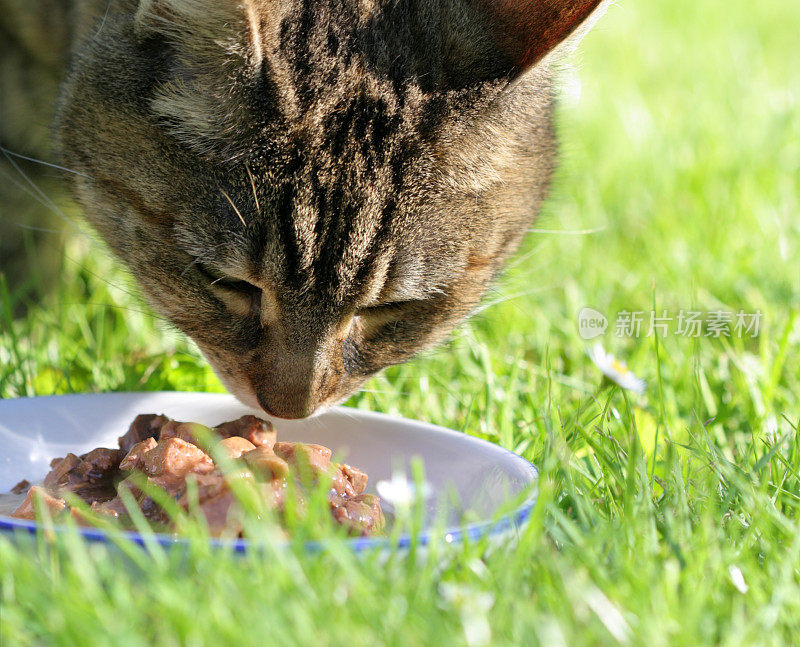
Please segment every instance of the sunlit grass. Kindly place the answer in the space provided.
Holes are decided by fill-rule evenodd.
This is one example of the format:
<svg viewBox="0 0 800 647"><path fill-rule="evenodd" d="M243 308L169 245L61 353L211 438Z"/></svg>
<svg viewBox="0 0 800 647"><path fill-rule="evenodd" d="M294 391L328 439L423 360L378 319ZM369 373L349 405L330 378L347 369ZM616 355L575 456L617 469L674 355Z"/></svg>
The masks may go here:
<svg viewBox="0 0 800 647"><path fill-rule="evenodd" d="M489 439L526 456L541 468L540 496L532 520L513 547L439 547L433 559L419 554L355 557L340 543L328 554L307 555L297 546L237 558L194 541L187 553L132 554L124 566L103 547L67 541L18 549L0 539L0 632L8 644L81 644L91 626L95 644L275 643L336 645L482 644L488 622L492 645L705 644L796 644L800 613L800 442L800 352L800 268L800 68L796 65L800 6L776 0L758 3L679 2L622 3L612 8L582 49L578 67L582 90L579 102L565 98L560 115L564 160L546 213L484 310L456 333L451 344L377 378L348 405L428 420ZM94 242L72 240L57 293L22 319L0 318L0 396L111 390L222 390L193 347L145 311L130 281ZM762 312L760 336L720 338L645 335L653 310ZM602 342L649 383L644 397L604 389L577 328L577 312L588 305L607 315L610 327ZM620 338L613 334L617 312L645 311L642 337ZM2 300L10 314L16 292L8 287Z"/></svg>

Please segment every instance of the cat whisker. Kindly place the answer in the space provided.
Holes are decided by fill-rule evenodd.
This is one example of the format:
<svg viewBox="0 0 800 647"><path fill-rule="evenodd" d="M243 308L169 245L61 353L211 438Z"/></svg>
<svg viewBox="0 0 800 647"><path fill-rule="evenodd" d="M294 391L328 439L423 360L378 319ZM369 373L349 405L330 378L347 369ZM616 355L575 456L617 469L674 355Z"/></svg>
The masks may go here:
<svg viewBox="0 0 800 647"><path fill-rule="evenodd" d="M218 249L228 244L229 243L219 243L211 248L211 249L198 256L191 261L180 274L179 276L183 277L192 267Z"/></svg>
<svg viewBox="0 0 800 647"><path fill-rule="evenodd" d="M362 393L374 395L389 395L393 396L397 395L402 396L408 396L411 394L408 392L400 392L392 390L388 390L372 389L363 388L359 389L359 393Z"/></svg>
<svg viewBox="0 0 800 647"><path fill-rule="evenodd" d="M4 155L9 156L38 164L66 172L89 179L94 179L88 175L81 172L42 160L26 156L9 150L1 146L0 145L0 150Z"/></svg>
<svg viewBox="0 0 800 647"><path fill-rule="evenodd" d="M161 321L172 326L172 322L167 318L161 316L148 310L142 310L117 304L100 302L59 302L54 305L61 307L71 307L78 306L84 308L95 307L99 307L125 311L143 315L149 318Z"/></svg>
<svg viewBox="0 0 800 647"><path fill-rule="evenodd" d="M561 235L574 235L578 236L587 235L592 235L607 230L606 226L585 229L581 230L567 230L533 229L529 230L528 234ZM541 250L541 246L537 246L527 253L521 256L513 262L507 265L506 271L513 269L517 267L525 262Z"/></svg>
<svg viewBox="0 0 800 647"><path fill-rule="evenodd" d="M183 277L192 267L198 263L200 259L198 258L194 258L184 269L180 274L179 277Z"/></svg>
<svg viewBox="0 0 800 647"><path fill-rule="evenodd" d="M345 407L340 407L339 410L345 417L355 423L359 422L358 418L355 414L348 410L353 408Z"/></svg>
<svg viewBox="0 0 800 647"><path fill-rule="evenodd" d="M93 38L96 39L101 33L103 29L107 19L113 0L108 0L106 10L102 19L101 23L95 33Z"/></svg>
<svg viewBox="0 0 800 647"><path fill-rule="evenodd" d="M528 233L539 234L564 235L590 235L602 232L606 230L608 226L599 226L601 227L591 228L580 230L561 230L535 229L530 229Z"/></svg>
<svg viewBox="0 0 800 647"><path fill-rule="evenodd" d="M83 271L98 279L110 287L120 291L137 300L140 299L139 295L111 282L104 277L92 271L78 261L65 254L64 258L78 266Z"/></svg>
<svg viewBox="0 0 800 647"><path fill-rule="evenodd" d="M2 153L8 162L34 191L33 193L17 182L0 168L0 172L16 186L32 197L33 197L44 206L49 209L74 228L76 231L90 239L93 238L80 227L61 210L27 175L3 148Z"/></svg>
<svg viewBox="0 0 800 647"><path fill-rule="evenodd" d="M541 251L541 245L537 245L528 252L522 255L513 262L508 264L506 268L506 272L519 266L526 262L535 255Z"/></svg>
<svg viewBox="0 0 800 647"><path fill-rule="evenodd" d="M249 167L249 165L245 164L245 168L249 177L254 198L257 211L260 216L261 212L255 184L255 180Z"/></svg>
<svg viewBox="0 0 800 647"><path fill-rule="evenodd" d="M327 428L321 416L314 415L306 419L317 428L317 430L323 431Z"/></svg>
<svg viewBox="0 0 800 647"><path fill-rule="evenodd" d="M17 223L16 226L17 227L24 230L52 234L59 234L62 233L58 230L49 228L41 227L19 223Z"/></svg>
<svg viewBox="0 0 800 647"><path fill-rule="evenodd" d="M32 191L12 178L0 168L0 175L4 176L11 183L46 209L55 213L63 220L69 224L78 233L93 241L93 237L87 232L83 230L73 221L59 210L52 201L46 200L41 198ZM31 227L17 222L16 225L22 228Z"/></svg>
<svg viewBox="0 0 800 647"><path fill-rule="evenodd" d="M219 189L231 205L237 215L245 228L247 227L247 223L239 210L236 206L232 199L224 189Z"/></svg>
<svg viewBox="0 0 800 647"><path fill-rule="evenodd" d="M475 310L473 312L471 316L474 317L482 313L486 310L497 305L521 298L527 296L529 296L543 292L547 290L553 289L552 285L551 287L542 287L526 291L510 294L500 298L491 301L480 306Z"/></svg>
<svg viewBox="0 0 800 647"><path fill-rule="evenodd" d="M44 207L51 209L51 206L44 201L28 187L16 180L7 172L0 168L0 174L9 182L27 195L31 197Z"/></svg>

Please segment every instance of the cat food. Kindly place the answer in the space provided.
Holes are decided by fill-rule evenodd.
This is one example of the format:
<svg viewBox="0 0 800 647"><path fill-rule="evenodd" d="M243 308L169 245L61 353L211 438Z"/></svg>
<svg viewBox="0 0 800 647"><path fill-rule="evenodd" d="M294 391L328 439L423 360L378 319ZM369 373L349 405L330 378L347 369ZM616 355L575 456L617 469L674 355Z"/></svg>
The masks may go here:
<svg viewBox="0 0 800 647"><path fill-rule="evenodd" d="M368 475L350 465L331 463L331 450L319 445L276 441L276 433L270 423L253 416L246 416L211 429L198 424L177 422L162 415L139 415L119 440L119 449L98 448L80 456L73 454L52 461L50 471L39 487L23 481L13 491L28 494L11 516L34 520L36 499L53 514L69 511L79 522L83 521L83 512L70 508L64 497L65 492L73 493L90 506L93 512L126 522L128 512L119 493L124 488L130 493L146 518L161 528L171 529L171 521L167 513L144 489L159 488L186 511L195 495L198 508L205 518L212 536L242 536L241 509L231 489L231 479L249 479L269 508L282 512L288 496L292 496L297 509L302 509L307 483L317 483L324 474L331 480L328 499L333 519L354 535L367 536L383 530L384 520L378 497L365 493ZM212 453L227 463L225 475L212 457ZM141 485L144 478L152 488Z"/></svg>

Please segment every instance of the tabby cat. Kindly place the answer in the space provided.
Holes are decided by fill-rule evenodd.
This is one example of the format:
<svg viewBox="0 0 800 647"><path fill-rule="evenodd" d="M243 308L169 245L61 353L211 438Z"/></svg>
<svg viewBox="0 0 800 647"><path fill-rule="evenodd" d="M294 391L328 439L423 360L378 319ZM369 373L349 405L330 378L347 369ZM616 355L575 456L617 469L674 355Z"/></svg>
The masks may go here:
<svg viewBox="0 0 800 647"><path fill-rule="evenodd" d="M152 306L195 340L226 386L243 401L282 418L302 418L344 399L377 372L443 340L476 306L530 225L545 198L555 158L551 61L585 32L605 6L599 0L0 0L2 98L0 134L4 148L34 156L50 104L35 94L61 84L54 118L59 163L70 169L70 186L90 222L133 273ZM36 125L27 130L20 123L31 116Z"/></svg>

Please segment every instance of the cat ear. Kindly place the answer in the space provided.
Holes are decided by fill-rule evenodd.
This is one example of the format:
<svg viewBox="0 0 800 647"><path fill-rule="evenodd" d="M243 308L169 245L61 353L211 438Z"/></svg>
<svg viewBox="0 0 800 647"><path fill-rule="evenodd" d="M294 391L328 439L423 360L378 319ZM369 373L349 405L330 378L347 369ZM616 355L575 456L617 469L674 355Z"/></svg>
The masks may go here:
<svg viewBox="0 0 800 647"><path fill-rule="evenodd" d="M501 51L516 73L521 73L534 66L560 45L571 38L578 40L597 20L608 2L604 0L475 0L487 16L491 31Z"/></svg>
<svg viewBox="0 0 800 647"><path fill-rule="evenodd" d="M205 50L218 50L223 47L229 54L246 60L257 66L264 58L264 39L270 25L274 25L277 12L275 2L251 0L139 0L134 20L135 30L139 35L159 34L172 39L186 53L201 53Z"/></svg>
<svg viewBox="0 0 800 647"><path fill-rule="evenodd" d="M253 111L264 107L254 97L263 95L262 85L266 80L264 60L268 55L268 44L279 27L283 0L140 0L134 18L134 30L140 39L157 36L166 40L172 47L168 77L154 89L150 107L155 115L165 120L173 135L201 154L218 154L228 159L235 157L245 148L240 142L248 139L261 122Z"/></svg>

